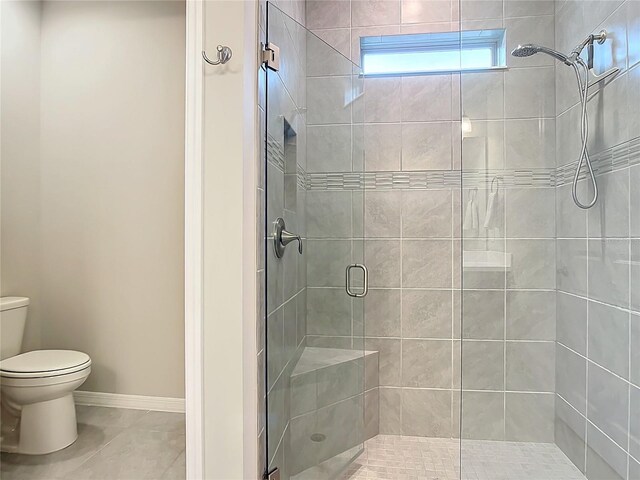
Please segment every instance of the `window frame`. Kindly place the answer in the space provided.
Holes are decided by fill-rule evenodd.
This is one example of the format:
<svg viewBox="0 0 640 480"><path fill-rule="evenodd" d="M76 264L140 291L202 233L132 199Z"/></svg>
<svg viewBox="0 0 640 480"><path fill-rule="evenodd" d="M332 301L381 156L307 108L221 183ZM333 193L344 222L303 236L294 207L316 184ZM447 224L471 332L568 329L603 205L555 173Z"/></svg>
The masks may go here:
<svg viewBox="0 0 640 480"><path fill-rule="evenodd" d="M469 30L464 31L412 34L403 34L360 37L360 63L363 77L393 76L430 75L463 72L479 72L506 69L506 29L501 28L497 29ZM400 70L389 72L373 72L367 73L365 69L365 59L366 55L420 52L446 52L448 51L458 52L459 66L455 68L447 68L419 69L410 71ZM465 51L479 48L488 48L491 53L491 65L484 67L463 67L462 56Z"/></svg>

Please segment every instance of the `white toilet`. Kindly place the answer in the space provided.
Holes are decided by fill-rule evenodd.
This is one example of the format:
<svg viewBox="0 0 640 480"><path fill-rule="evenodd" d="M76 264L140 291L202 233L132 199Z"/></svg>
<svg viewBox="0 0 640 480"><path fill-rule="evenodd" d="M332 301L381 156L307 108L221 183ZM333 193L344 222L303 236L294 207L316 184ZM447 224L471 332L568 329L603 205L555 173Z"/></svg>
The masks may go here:
<svg viewBox="0 0 640 480"><path fill-rule="evenodd" d="M29 301L26 297L2 297L0 301L0 380L2 407L2 432L1 451L28 454L47 454L67 447L77 439L77 427L73 391L83 384L91 371L91 358L85 353L67 350L38 350L20 354Z"/></svg>

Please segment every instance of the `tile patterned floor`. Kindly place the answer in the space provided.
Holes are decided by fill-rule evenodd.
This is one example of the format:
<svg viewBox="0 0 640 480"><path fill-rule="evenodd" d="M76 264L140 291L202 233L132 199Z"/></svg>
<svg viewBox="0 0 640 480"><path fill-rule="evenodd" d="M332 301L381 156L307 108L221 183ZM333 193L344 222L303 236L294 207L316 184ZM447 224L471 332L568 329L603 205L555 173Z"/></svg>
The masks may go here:
<svg viewBox="0 0 640 480"><path fill-rule="evenodd" d="M343 480L520 480L585 480L579 471L554 444L525 443L463 440L461 449L459 440L449 439L378 435L367 442L363 453L340 479ZM462 457L462 475L460 475L460 457Z"/></svg>
<svg viewBox="0 0 640 480"><path fill-rule="evenodd" d="M57 479L80 480L140 480L144 479L165 480L185 480L185 423L183 414L111 408L78 406L77 410L79 438L76 442L63 450L48 455L34 456L1 453L0 461L0 477L4 480L50 480Z"/></svg>

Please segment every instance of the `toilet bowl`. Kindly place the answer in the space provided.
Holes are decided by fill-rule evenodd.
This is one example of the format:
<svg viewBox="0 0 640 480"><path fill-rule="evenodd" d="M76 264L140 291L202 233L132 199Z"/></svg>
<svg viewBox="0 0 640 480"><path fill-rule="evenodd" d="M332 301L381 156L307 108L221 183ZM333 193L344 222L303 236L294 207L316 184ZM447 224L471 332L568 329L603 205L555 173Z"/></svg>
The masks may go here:
<svg viewBox="0 0 640 480"><path fill-rule="evenodd" d="M73 393L87 378L91 370L91 361L88 355L80 352L60 350L39 350L25 353L0 361L0 385L3 405L10 415L19 416L19 430L16 437L3 439L1 451L29 454L46 454L65 448L77 439L77 426Z"/></svg>
<svg viewBox="0 0 640 480"><path fill-rule="evenodd" d="M0 300L1 325L3 335L2 342L2 359L0 363L0 389L2 404L2 439L0 451L36 455L50 453L69 446L77 439L77 426L73 391L83 384L91 371L91 359L86 353L68 350L37 350L24 353L16 352L15 343L18 339L21 344L28 299L21 297L5 297Z"/></svg>

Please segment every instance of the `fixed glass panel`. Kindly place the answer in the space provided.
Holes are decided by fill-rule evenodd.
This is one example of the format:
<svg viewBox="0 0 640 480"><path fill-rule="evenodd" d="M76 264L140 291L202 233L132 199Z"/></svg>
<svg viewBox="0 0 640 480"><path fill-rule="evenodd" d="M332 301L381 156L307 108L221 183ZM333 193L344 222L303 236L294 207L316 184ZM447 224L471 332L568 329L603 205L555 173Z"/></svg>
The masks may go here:
<svg viewBox="0 0 640 480"><path fill-rule="evenodd" d="M362 113L359 107L364 87L356 66L272 4L267 4L267 41L279 48L279 71L266 69L266 203L265 207L266 303L266 382L267 426L266 457L269 468L279 468L281 479L336 479L362 450L365 435L364 414L364 313L362 293L366 287L363 272L363 192L332 188L330 179L333 172L354 172L362 169Z"/></svg>
<svg viewBox="0 0 640 480"><path fill-rule="evenodd" d="M461 227L462 233L462 343L461 471L468 472L483 458L483 469L474 473L477 480L514 477L539 480L583 478L554 442L556 328L555 139L553 60L508 57L506 71L461 73L462 153ZM526 17L531 29L506 29L509 45L532 43L531 33L549 17ZM536 82L528 87L525 78L540 78L549 74L549 83ZM462 15L473 15L470 6L461 2Z"/></svg>

